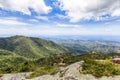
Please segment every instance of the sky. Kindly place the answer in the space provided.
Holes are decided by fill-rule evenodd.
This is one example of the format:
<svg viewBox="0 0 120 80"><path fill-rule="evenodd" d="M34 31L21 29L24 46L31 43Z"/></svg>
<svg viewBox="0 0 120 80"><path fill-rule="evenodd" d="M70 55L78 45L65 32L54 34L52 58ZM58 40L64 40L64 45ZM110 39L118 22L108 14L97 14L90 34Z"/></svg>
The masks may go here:
<svg viewBox="0 0 120 80"><path fill-rule="evenodd" d="M105 35L112 36L120 36L120 0L0 0L0 36L8 36L17 35L36 36L49 36L68 35L100 35L107 36Z"/></svg>

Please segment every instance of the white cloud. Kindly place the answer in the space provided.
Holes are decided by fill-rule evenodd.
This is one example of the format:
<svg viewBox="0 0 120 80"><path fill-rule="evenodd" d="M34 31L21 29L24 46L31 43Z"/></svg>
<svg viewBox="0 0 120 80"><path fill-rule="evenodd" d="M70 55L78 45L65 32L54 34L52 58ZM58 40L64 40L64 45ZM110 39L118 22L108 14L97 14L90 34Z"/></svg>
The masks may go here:
<svg viewBox="0 0 120 80"><path fill-rule="evenodd" d="M65 19L69 17L68 16L62 15L60 14L56 14L56 18L57 17L61 19Z"/></svg>
<svg viewBox="0 0 120 80"><path fill-rule="evenodd" d="M12 26L25 25L25 26L28 25L29 25L29 24L22 22L18 21L17 18L11 17L9 18L1 18L0 21L0 25Z"/></svg>
<svg viewBox="0 0 120 80"><path fill-rule="evenodd" d="M68 28L72 27L70 28L81 27L81 25L75 24L69 24L57 23L56 21L55 25L59 27L63 27L64 29L64 27Z"/></svg>
<svg viewBox="0 0 120 80"><path fill-rule="evenodd" d="M29 9L31 8L32 9L36 12L40 14L47 14L52 8L51 7L46 5L44 1L45 0L23 0L25 1L19 0L0 0L0 8L13 11L18 11L28 15L31 15L31 13Z"/></svg>
<svg viewBox="0 0 120 80"><path fill-rule="evenodd" d="M32 28L32 26L30 27L21 27L23 26L19 27L17 26L11 27L13 26L6 26L8 27L4 26L0 26L0 36L3 35L10 35L8 36L15 35L19 35L34 36L40 36L40 35L44 36L48 35L46 36L50 35L53 36L51 35L55 36L53 35L100 35L115 36L113 35L118 36L116 35L120 36L120 30L119 25L117 26L101 27L99 26L98 25L99 29L93 26L92 28L91 26L89 27L82 26L78 27L71 27L69 28L65 26L70 26L70 24L67 24L63 25L62 23L62 27L58 27L58 26L51 25L51 27L48 25L37 25L36 27L34 24Z"/></svg>
<svg viewBox="0 0 120 80"><path fill-rule="evenodd" d="M35 19L29 19L28 21L34 23L32 22L36 23L39 23L39 21Z"/></svg>
<svg viewBox="0 0 120 80"><path fill-rule="evenodd" d="M81 20L88 20L92 19L97 20L101 20L105 18L101 16L105 15L109 15L108 14L112 16L110 17L119 16L120 16L120 0L91 0L93 1L89 0L58 0L59 5L60 4L59 6L61 10L66 11L66 14L69 18L71 22L77 22Z"/></svg>
<svg viewBox="0 0 120 80"><path fill-rule="evenodd" d="M49 17L44 16L36 16L35 18L46 21L50 20L47 18Z"/></svg>

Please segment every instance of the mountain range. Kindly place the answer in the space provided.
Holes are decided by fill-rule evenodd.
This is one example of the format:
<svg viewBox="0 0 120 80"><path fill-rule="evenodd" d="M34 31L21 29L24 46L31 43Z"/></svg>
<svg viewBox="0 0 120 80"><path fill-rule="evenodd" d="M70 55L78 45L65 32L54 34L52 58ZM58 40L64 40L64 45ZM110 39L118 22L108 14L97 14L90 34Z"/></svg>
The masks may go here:
<svg viewBox="0 0 120 80"><path fill-rule="evenodd" d="M98 40L78 40L80 39L76 40L71 39L67 40L64 40L66 39L62 40L54 39L53 41L57 43L58 44L62 45L66 47L72 52L76 54L80 54L87 53L93 51L94 51L106 54L107 53L120 53L120 42L114 41L104 41L100 40L102 41Z"/></svg>
<svg viewBox="0 0 120 80"><path fill-rule="evenodd" d="M87 53L91 51L94 51L102 53L120 53L120 42L114 41L107 41L91 40L82 40L76 39L78 40L70 39L55 39L57 38L53 39L44 39L31 37L21 36L11 36L13 37L1 38L0 39L0 55L4 55L11 56L16 55L14 56L19 56L27 58L31 58L36 59L46 57L53 55L62 55L62 54L71 52L76 54L80 54Z"/></svg>
<svg viewBox="0 0 120 80"><path fill-rule="evenodd" d="M68 49L51 41L46 40L38 38L29 37L21 36L15 36L11 37L5 38L0 38L0 55L10 55L21 56L27 58L34 58L34 59L38 58L47 57L51 55L62 55L63 53L67 53L68 51Z"/></svg>

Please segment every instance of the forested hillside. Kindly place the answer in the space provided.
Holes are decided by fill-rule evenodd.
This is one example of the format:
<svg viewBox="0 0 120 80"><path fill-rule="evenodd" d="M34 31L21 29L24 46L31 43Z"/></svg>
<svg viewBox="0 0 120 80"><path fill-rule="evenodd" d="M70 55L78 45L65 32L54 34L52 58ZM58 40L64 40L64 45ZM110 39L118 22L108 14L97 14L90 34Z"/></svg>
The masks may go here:
<svg viewBox="0 0 120 80"><path fill-rule="evenodd" d="M21 36L12 36L14 37L4 38L0 38L0 53L1 51L0 55L1 55L5 54L4 55L8 54L9 55L13 55L14 52L15 55L22 56L28 58L33 58L37 59L35 58L48 57L50 55L56 55L54 54L59 55L61 55L68 52L68 50L64 47L57 44L51 41L44 40L42 39L29 37Z"/></svg>

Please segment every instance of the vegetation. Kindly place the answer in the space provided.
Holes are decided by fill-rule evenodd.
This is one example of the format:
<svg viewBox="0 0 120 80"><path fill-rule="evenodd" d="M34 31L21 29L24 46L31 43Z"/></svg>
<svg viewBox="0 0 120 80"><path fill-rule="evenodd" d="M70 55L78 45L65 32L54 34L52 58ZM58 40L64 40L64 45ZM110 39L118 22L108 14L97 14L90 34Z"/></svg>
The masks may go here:
<svg viewBox="0 0 120 80"><path fill-rule="evenodd" d="M4 74L0 74L0 77L4 76L2 75Z"/></svg>
<svg viewBox="0 0 120 80"><path fill-rule="evenodd" d="M62 62L66 64L62 66L66 66L72 63L83 60L85 61L82 66L83 66L83 70L82 73L87 74L93 74L93 75L98 77L103 76L119 75L120 73L119 66L115 64L114 64L110 61L105 59L110 59L116 57L120 57L120 54L116 53L107 54L103 54L96 52L92 51L85 54L75 55L77 54L68 53L71 51L68 51L65 47L58 45L55 43L51 41L43 40L44 39L33 38L21 36L14 36L16 37L4 38L0 38L0 76L2 76L2 74L10 73L25 72L32 72L34 73L27 78L31 78L45 74L52 74L56 73L61 65L58 64ZM103 64L103 62L95 61L98 60L105 60ZM65 61L61 61L61 58L65 59L63 60ZM64 73L63 74L64 76Z"/></svg>
<svg viewBox="0 0 120 80"><path fill-rule="evenodd" d="M31 78L46 74L52 74L56 73L59 69L60 65L58 64L62 61L60 59L61 57L65 59L64 60L65 66L66 66L72 63L83 60L85 61L82 66L83 68L83 69L82 73L87 74L92 74L97 77L106 76L116 75L120 75L119 72L120 72L119 69L120 66L116 65L118 64L113 63L109 60L110 58L115 56L120 57L120 55L118 54L102 54L95 52L90 52L86 54L76 55L74 55L69 53L62 56L52 55L48 57L44 58L36 59L31 59L24 57L14 55L14 56L9 55L7 56L0 56L0 74L8 73L25 72L33 72L32 75L31 75L26 78ZM104 60L104 62L100 62L99 60ZM52 65L55 63L57 63L57 65ZM96 61L97 60L99 61Z"/></svg>
<svg viewBox="0 0 120 80"><path fill-rule="evenodd" d="M97 77L106 76L120 75L120 65L118 65L114 63L110 60L102 60L102 61L91 59L86 59L84 63L82 65L82 73L85 74L91 74Z"/></svg>
<svg viewBox="0 0 120 80"><path fill-rule="evenodd" d="M36 69L36 71L34 72L29 76L26 78L32 78L37 77L42 75L47 74L53 75L54 74L59 70L59 66L55 66L47 65L46 66Z"/></svg>
<svg viewBox="0 0 120 80"><path fill-rule="evenodd" d="M29 59L24 57L18 56L2 56L0 59L0 65L1 63L0 68L0 74L12 73L25 72L33 72L33 74L27 78L31 78L39 76L45 74L51 74L51 75L57 72L58 71L60 66L58 64L62 61L60 60L61 56L53 55L55 56L45 57L47 58L33 59ZM53 64L56 63L57 61L57 65L54 66Z"/></svg>
<svg viewBox="0 0 120 80"><path fill-rule="evenodd" d="M16 57L10 56L6 56L8 57L4 56L3 58L3 55L1 60L0 58L0 65L1 63L0 68L0 73L12 73L21 72L25 72L32 71L32 68L34 68L30 66L34 65L33 62L25 58L21 57L14 56Z"/></svg>
<svg viewBox="0 0 120 80"><path fill-rule="evenodd" d="M94 52L89 52L89 53L78 55L68 55L65 57L65 61L64 62L69 65L69 64L80 61L81 60L85 60L89 58L90 59L95 59L99 60L104 59L109 59L114 55L108 54L102 54L97 52L93 53ZM118 56L118 54L114 54L115 57L115 55Z"/></svg>
<svg viewBox="0 0 120 80"><path fill-rule="evenodd" d="M51 55L55 55L53 54L59 55L57 56L64 54L62 53L67 53L68 51L66 48L51 41L44 40L39 38L35 38L22 36L12 36L14 37L4 38L0 38L0 50L1 48L0 53L0 55L13 55L13 53L19 56L21 56L26 57L32 59L30 58L36 59L50 56Z"/></svg>

